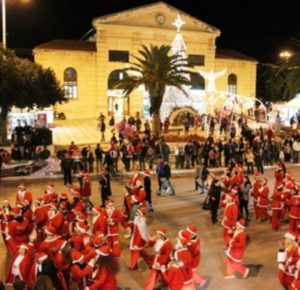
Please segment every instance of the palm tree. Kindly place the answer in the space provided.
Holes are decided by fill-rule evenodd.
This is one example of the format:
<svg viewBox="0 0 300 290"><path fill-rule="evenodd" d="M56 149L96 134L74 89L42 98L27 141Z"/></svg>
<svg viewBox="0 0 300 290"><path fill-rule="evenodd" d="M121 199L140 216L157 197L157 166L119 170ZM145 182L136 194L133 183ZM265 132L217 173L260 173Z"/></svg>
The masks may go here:
<svg viewBox="0 0 300 290"><path fill-rule="evenodd" d="M296 94L300 92L300 39L293 39L293 43L296 49L294 50L293 51L291 57L284 62L281 63L279 73L284 72L286 73L285 82L285 98L288 99L292 99L295 95Z"/></svg>
<svg viewBox="0 0 300 290"><path fill-rule="evenodd" d="M120 87L124 88L124 93L126 96L143 84L149 95L150 101L150 113L152 116L152 129L155 134L159 134L160 130L160 109L167 86L173 86L186 93L183 88L183 85L190 85L191 83L188 76L190 73L187 69L189 66L186 59L179 55L171 55L171 46L165 45L157 46L151 45L150 48L143 45L141 50L138 51L139 55L138 56L132 55L134 61L129 63L130 67L123 69L124 73L124 78L117 83L116 87Z"/></svg>

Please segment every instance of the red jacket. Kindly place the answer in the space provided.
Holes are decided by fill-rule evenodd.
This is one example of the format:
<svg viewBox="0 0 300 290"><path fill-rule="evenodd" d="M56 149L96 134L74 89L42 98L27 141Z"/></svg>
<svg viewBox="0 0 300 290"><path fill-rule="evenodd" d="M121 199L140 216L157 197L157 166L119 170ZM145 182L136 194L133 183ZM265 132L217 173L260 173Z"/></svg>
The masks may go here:
<svg viewBox="0 0 300 290"><path fill-rule="evenodd" d="M116 290L117 288L117 282L115 276L111 273L104 267L99 266L93 274L94 276L95 274L95 278L93 278L94 281L89 287L90 290L99 290L97 289L106 290Z"/></svg>
<svg viewBox="0 0 300 290"><path fill-rule="evenodd" d="M88 264L83 268L78 264L73 264L70 269L70 279L73 281L78 285L79 289L79 290L83 290L86 283L83 281L86 280L88 275L89 275L92 270L92 267Z"/></svg>
<svg viewBox="0 0 300 290"><path fill-rule="evenodd" d="M191 243L188 248L191 253L193 258L192 265L192 269L195 271L198 267L200 263L201 256L200 249L200 241L199 237L195 237L197 238L191 239Z"/></svg>
<svg viewBox="0 0 300 290"><path fill-rule="evenodd" d="M17 206L18 204L22 206L31 205L32 203L32 194L28 191L26 191L23 193L19 191L16 194L16 202Z"/></svg>
<svg viewBox="0 0 300 290"><path fill-rule="evenodd" d="M276 191L273 193L272 200L272 210L282 210L284 206L284 201L285 197L283 192L281 191Z"/></svg>
<svg viewBox="0 0 300 290"><path fill-rule="evenodd" d="M119 210L115 209L114 208L113 212L108 212L108 210L106 210L107 220L106 219L107 227L107 235L110 236L118 236L119 232L119 228L118 224L121 218Z"/></svg>
<svg viewBox="0 0 300 290"><path fill-rule="evenodd" d="M148 240L147 231L146 219L143 217L135 217L133 224L132 237L131 235L130 246L130 250L143 250L146 245Z"/></svg>
<svg viewBox="0 0 300 290"><path fill-rule="evenodd" d="M55 229L57 234L61 234L62 229L63 227L64 221L64 217L62 213L58 211L53 217L49 218L49 215L48 217L47 226L53 226Z"/></svg>
<svg viewBox="0 0 300 290"><path fill-rule="evenodd" d="M28 243L29 241L29 236L33 228L33 226L29 221L28 219L24 218L22 222L18 222L15 220L10 221L8 225L9 229L9 233L12 238L17 245L21 245L23 243Z"/></svg>
<svg viewBox="0 0 300 290"><path fill-rule="evenodd" d="M222 222L222 224L227 230L235 228L235 225L238 218L238 207L235 202L231 202L227 204L226 205L224 211L224 216Z"/></svg>
<svg viewBox="0 0 300 290"><path fill-rule="evenodd" d="M173 246L170 240L168 239L164 240L156 240L158 241L149 240L148 245L150 247L154 247L155 253L154 259L152 264L152 268L155 269L160 270L160 267L163 265L167 266L170 260L170 255L172 252Z"/></svg>
<svg viewBox="0 0 300 290"><path fill-rule="evenodd" d="M259 207L266 208L268 206L269 202L269 187L267 186L263 186L259 189L259 193L257 202L257 206Z"/></svg>
<svg viewBox="0 0 300 290"><path fill-rule="evenodd" d="M291 197L293 198L290 199L289 206L290 206L289 217L295 219L300 219L300 195L298 194Z"/></svg>
<svg viewBox="0 0 300 290"><path fill-rule="evenodd" d="M170 290L182 290L184 285L184 276L181 268L178 264L172 263L172 264L167 270L167 271L162 273L165 281L167 282L167 286L168 286Z"/></svg>
<svg viewBox="0 0 300 290"><path fill-rule="evenodd" d="M106 235L107 231L107 216L104 214L100 214L97 216L93 217L92 226L92 231L95 235L98 232L100 232Z"/></svg>
<svg viewBox="0 0 300 290"><path fill-rule="evenodd" d="M229 243L229 246L227 252L227 256L232 260L235 262L239 263L241 262L244 255L245 250L246 246L246 233L243 231L235 231L235 232Z"/></svg>
<svg viewBox="0 0 300 290"><path fill-rule="evenodd" d="M181 269L183 273L184 284L188 284L192 282L193 280L193 276L192 265L193 259L192 255L188 249L186 248L180 248L182 249L177 249L174 254L175 258L177 261L181 261L182 263Z"/></svg>

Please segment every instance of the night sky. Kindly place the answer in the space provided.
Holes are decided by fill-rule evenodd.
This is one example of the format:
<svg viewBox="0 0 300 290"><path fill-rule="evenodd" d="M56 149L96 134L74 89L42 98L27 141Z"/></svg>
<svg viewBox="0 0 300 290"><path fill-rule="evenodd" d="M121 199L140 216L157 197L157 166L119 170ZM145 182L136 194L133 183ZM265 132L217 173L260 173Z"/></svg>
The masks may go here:
<svg viewBox="0 0 300 290"><path fill-rule="evenodd" d="M280 50L292 48L291 38L296 37L300 38L300 9L296 7L297 1L253 0L226 1L222 0L167 0L165 2L198 18L220 29L222 34L217 40L217 47L236 50L263 62L277 62ZM7 0L7 34L8 48L32 48L36 45L55 39L80 39L91 27L91 20L95 17L143 5L157 2L158 1L135 0L28 0L26 4L19 0Z"/></svg>

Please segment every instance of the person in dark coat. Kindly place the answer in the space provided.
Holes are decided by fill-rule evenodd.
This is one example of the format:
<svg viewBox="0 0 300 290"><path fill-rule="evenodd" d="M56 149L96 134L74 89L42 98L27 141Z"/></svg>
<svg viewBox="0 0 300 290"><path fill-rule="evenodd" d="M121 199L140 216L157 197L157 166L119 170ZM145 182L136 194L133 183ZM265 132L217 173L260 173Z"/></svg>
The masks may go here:
<svg viewBox="0 0 300 290"><path fill-rule="evenodd" d="M99 182L100 186L101 202L101 207L105 207L105 202L112 193L111 190L110 179L110 175L105 168L103 168L100 173Z"/></svg>
<svg viewBox="0 0 300 290"><path fill-rule="evenodd" d="M218 220L217 219L218 212L220 201L222 187L219 181L214 174L211 173L210 175L213 179L208 192L208 196L210 204L211 210L211 218L212 224L216 224Z"/></svg>
<svg viewBox="0 0 300 290"><path fill-rule="evenodd" d="M65 153L64 157L61 162L61 167L63 172L64 178L64 185L71 184L72 184L72 175L73 161L68 153Z"/></svg>
<svg viewBox="0 0 300 290"><path fill-rule="evenodd" d="M146 200L148 203L149 207L149 211L154 211L152 204L152 198L151 179L151 175L150 170L146 169L144 173L144 187L146 194Z"/></svg>

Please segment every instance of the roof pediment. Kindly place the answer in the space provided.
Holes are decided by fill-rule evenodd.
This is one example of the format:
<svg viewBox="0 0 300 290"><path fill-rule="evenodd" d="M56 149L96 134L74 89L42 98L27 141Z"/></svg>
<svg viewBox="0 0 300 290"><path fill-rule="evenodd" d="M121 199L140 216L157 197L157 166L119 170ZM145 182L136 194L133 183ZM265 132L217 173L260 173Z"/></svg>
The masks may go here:
<svg viewBox="0 0 300 290"><path fill-rule="evenodd" d="M172 24L179 14L181 18L185 23L185 24L181 30L188 31L204 32L211 33L220 34L220 30L192 16L187 13L180 10L164 2L158 2L156 3L142 6L106 15L100 17L94 18L92 22L94 27L102 24L113 25L120 25L142 27L150 27L168 29L175 29Z"/></svg>

